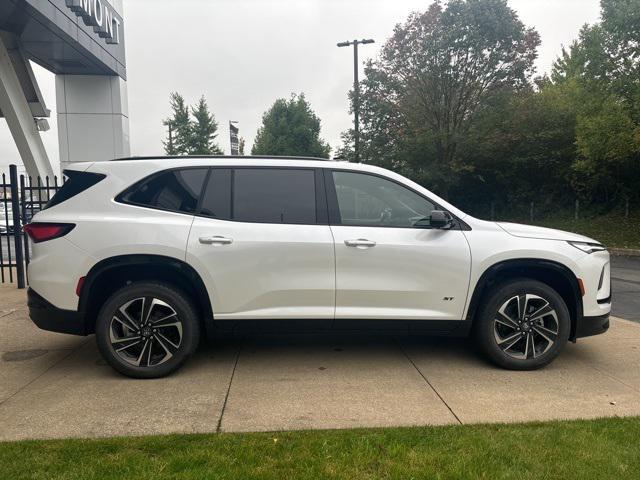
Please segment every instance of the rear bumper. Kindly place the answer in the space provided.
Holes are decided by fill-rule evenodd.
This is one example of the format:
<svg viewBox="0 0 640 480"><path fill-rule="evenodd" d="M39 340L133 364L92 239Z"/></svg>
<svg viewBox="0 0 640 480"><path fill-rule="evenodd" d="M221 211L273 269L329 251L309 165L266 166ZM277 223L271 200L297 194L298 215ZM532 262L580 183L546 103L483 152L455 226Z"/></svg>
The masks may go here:
<svg viewBox="0 0 640 480"><path fill-rule="evenodd" d="M84 313L76 311L59 309L35 292L33 289L29 288L27 294L27 300L30 318L40 329L61 333L85 336L92 333L87 327Z"/></svg>
<svg viewBox="0 0 640 480"><path fill-rule="evenodd" d="M586 337L601 334L605 332L609 329L610 322L609 321L609 313L598 316L585 316L578 320L574 337L574 339Z"/></svg>

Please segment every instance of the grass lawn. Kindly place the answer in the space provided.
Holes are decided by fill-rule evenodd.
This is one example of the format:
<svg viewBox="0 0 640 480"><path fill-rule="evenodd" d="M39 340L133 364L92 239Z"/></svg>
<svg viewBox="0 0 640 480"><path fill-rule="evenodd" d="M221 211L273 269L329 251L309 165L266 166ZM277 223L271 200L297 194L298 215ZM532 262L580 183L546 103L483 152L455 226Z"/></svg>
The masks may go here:
<svg viewBox="0 0 640 480"><path fill-rule="evenodd" d="M410 479L414 478L489 479L511 478L522 479L640 479L640 417L524 424L434 427L207 435L182 435L92 440L29 441L13 443L0 443L0 479L246 479L257 478L294 480L303 479L336 478L353 480L375 478Z"/></svg>
<svg viewBox="0 0 640 480"><path fill-rule="evenodd" d="M601 242L606 246L610 248L625 248L640 249L640 216L637 214L628 218L621 216L603 216L585 219L557 219L541 220L527 223L579 233L595 239Z"/></svg>

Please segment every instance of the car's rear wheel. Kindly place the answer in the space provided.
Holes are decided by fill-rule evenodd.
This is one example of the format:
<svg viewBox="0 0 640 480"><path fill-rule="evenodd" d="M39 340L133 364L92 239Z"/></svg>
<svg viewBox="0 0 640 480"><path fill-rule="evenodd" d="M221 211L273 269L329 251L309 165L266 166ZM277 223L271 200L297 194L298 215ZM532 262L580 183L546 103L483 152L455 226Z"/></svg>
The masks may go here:
<svg viewBox="0 0 640 480"><path fill-rule="evenodd" d="M496 364L505 368L516 370L531 370L543 367L555 359L567 343L570 332L570 315L564 300L554 289L539 281L524 279L514 279L501 284L491 291L480 311L475 328L476 341L481 350Z"/></svg>
<svg viewBox="0 0 640 480"><path fill-rule="evenodd" d="M127 285L112 295L104 304L98 316L96 324L96 336L99 349L106 361L116 370L128 376L136 378L157 378L168 374L180 367L197 348L200 333L197 312L188 296L170 285L148 282L138 282Z"/></svg>

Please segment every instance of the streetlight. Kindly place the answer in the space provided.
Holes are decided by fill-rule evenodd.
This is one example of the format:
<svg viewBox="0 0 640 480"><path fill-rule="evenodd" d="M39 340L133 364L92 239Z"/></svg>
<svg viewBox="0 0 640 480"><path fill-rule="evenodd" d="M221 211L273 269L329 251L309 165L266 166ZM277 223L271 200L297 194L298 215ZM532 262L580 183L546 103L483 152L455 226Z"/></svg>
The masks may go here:
<svg viewBox="0 0 640 480"><path fill-rule="evenodd" d="M348 47L353 45L354 57L354 154L356 163L359 163L359 98L360 96L358 74L358 44L370 44L374 43L374 39L364 39L362 40L356 40L337 43L337 47Z"/></svg>

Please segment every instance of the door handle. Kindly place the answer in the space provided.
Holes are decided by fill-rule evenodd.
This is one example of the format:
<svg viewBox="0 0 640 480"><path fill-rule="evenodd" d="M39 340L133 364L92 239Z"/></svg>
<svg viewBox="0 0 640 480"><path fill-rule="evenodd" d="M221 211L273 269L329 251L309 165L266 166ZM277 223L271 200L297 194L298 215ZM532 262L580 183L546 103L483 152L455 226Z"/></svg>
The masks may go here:
<svg viewBox="0 0 640 480"><path fill-rule="evenodd" d="M221 245L227 245L232 243L233 239L221 236L203 236L199 237L200 244Z"/></svg>
<svg viewBox="0 0 640 480"><path fill-rule="evenodd" d="M357 239L353 240L345 240L344 242L346 246L350 247L354 247L362 249L370 248L375 246L376 242L371 240L363 239Z"/></svg>

